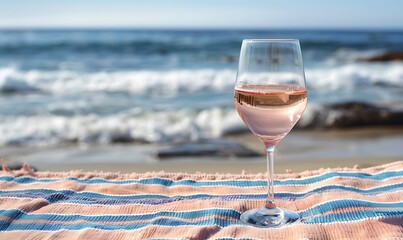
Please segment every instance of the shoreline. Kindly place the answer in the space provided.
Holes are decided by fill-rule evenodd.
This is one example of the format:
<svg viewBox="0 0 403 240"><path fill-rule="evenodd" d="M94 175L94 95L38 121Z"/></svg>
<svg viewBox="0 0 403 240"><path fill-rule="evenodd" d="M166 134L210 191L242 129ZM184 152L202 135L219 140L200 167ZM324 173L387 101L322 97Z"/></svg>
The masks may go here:
<svg viewBox="0 0 403 240"><path fill-rule="evenodd" d="M157 152L173 146L168 144L136 144L92 145L76 145L42 148L14 147L0 148L0 158L4 158L7 164L11 166L26 163L40 171L66 171L80 169L84 171L131 172L163 171L172 172L200 172L213 173L218 172L239 173L243 170L254 173L266 171L266 164L264 148L261 142L251 133L241 133L222 137L221 140L241 144L261 155L253 157L219 156L176 156L168 158L157 158ZM299 171L331 167L368 167L396 161L403 160L403 144L403 128L395 127L386 127L384 128L356 128L345 130L334 130L318 131L296 130L290 132L278 146L275 153L275 173L282 173L289 169L293 171Z"/></svg>
<svg viewBox="0 0 403 240"><path fill-rule="evenodd" d="M64 171L103 172L137 173L154 172L172 172L194 173L198 172L207 173L229 173L238 174L244 171L251 173L266 173L266 163L264 159L246 160L231 160L227 159L222 161L205 159L203 161L199 160L188 161L183 159L168 162L150 163L89 163L71 164L65 163L51 164L47 163L37 164L34 166L40 171L49 171L60 172ZM356 158L352 159L330 159L325 161L321 160L291 161L275 161L275 174L286 173L290 171L295 172L301 172L307 170L314 170L322 168L351 167L365 168L393 162L402 160L403 158L383 158L363 159Z"/></svg>

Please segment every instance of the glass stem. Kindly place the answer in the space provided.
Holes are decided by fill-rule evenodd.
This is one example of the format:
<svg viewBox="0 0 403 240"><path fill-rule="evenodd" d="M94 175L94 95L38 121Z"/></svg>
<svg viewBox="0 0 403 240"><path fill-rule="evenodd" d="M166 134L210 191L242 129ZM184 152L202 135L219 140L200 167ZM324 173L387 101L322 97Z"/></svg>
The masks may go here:
<svg viewBox="0 0 403 240"><path fill-rule="evenodd" d="M274 199L274 152L275 146L267 146L266 150L267 156L267 167L268 187L268 194L265 207L271 209L276 207Z"/></svg>

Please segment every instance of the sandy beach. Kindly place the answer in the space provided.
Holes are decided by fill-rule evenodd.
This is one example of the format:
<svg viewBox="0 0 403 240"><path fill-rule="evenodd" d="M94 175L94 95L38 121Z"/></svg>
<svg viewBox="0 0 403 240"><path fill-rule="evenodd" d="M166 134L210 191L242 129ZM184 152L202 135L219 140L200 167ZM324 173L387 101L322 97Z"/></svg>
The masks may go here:
<svg viewBox="0 0 403 240"><path fill-rule="evenodd" d="M42 171L67 171L72 170L118 172L138 172L159 171L174 172L239 173L244 170L251 173L266 172L266 163L263 146L252 133L242 133L236 135L226 136L224 140L243 144L248 148L261 154L255 157L217 156L180 156L160 159L156 156L159 150L170 148L170 144L134 144L98 145L75 145L47 148L1 148L3 157L10 166L26 163ZM403 129L395 127L381 128L359 128L340 130L316 131L303 131L299 130L293 131L277 146L275 158L275 171L282 174L288 170L295 171L300 171L332 167L369 167L403 159L403 150L398 146L403 146Z"/></svg>

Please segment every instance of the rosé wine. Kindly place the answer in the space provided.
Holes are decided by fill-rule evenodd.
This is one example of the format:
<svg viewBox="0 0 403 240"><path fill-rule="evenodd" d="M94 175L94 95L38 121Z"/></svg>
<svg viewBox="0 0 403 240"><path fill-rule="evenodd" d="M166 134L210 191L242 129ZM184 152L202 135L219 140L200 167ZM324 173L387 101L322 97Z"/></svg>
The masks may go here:
<svg viewBox="0 0 403 240"><path fill-rule="evenodd" d="M307 92L304 87L294 86L272 85L242 85L235 88L234 100L236 109L241 118L253 133L262 140L266 147L275 146L293 127L300 118L305 109L307 102Z"/></svg>

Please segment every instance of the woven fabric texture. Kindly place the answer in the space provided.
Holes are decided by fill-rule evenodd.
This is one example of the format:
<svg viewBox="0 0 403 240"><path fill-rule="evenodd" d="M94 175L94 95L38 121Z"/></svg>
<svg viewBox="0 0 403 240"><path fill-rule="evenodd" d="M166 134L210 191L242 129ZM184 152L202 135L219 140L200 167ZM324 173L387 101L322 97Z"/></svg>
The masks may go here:
<svg viewBox="0 0 403 240"><path fill-rule="evenodd" d="M127 174L71 171L73 172L33 172L27 167L17 171L3 170L0 174L0 239L116 239L120 240L137 239L403 239L403 161L364 169L352 168L323 169L298 173L276 174L275 195L277 205L297 212L302 216L302 222L278 228L264 229L244 225L239 220L240 214L246 210L263 206L266 198L267 185L265 174L194 174L153 172L141 174Z"/></svg>

